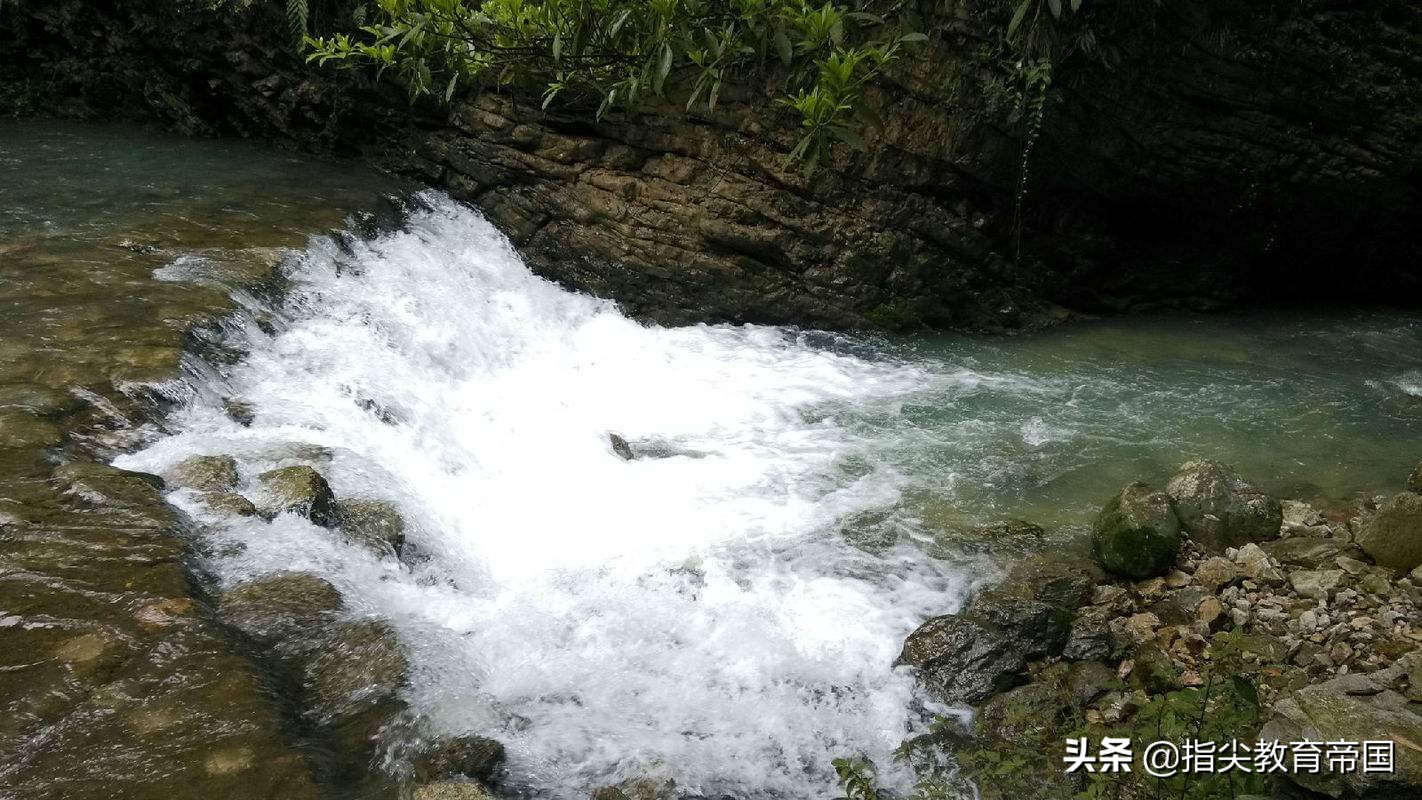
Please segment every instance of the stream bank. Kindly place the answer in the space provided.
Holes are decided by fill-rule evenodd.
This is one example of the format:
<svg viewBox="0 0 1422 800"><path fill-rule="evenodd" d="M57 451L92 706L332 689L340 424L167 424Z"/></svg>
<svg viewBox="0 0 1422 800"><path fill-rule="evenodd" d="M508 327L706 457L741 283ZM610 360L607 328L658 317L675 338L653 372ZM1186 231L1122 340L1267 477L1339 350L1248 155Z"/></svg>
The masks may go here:
<svg viewBox="0 0 1422 800"><path fill-rule="evenodd" d="M642 318L667 322L728 321L838 328L1020 330L1051 324L1068 314L1257 306L1291 300L1396 304L1417 297L1422 177L1422 10L1407 0L1343 9L1323 0L1287 4L1209 2L1178 8L1121 0L1087 4L1085 11L1104 55L1061 63L1031 166L1020 230L1016 223L1022 128L972 58L974 37L996 35L980 21L985 4L968 1L931 12L944 33L901 62L867 99L885 121L869 152L841 151L810 179L784 167L795 136L789 113L750 90L728 100L716 114L651 113L593 123L582 113L541 113L536 97L458 94L450 110L407 104L397 86L299 64L289 53L277 4L249 4L242 13L215 13L182 1L10 3L2 48L21 54L0 78L49 92L40 110L152 119L193 134L235 134L310 149L351 153L478 203L544 274L576 289L615 299Z"/></svg>

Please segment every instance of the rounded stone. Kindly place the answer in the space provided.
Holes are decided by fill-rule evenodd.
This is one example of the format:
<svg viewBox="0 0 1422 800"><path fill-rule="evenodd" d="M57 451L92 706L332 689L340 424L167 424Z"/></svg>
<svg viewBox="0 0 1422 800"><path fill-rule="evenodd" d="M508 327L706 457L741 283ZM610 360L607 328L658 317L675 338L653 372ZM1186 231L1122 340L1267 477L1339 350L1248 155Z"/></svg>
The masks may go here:
<svg viewBox="0 0 1422 800"><path fill-rule="evenodd" d="M1164 492L1154 490L1147 484L1138 482L1127 486L1107 503L1093 524L1093 542L1095 554L1104 569L1113 574L1136 579L1165 575L1173 565L1181 544L1180 523L1169 498Z"/></svg>

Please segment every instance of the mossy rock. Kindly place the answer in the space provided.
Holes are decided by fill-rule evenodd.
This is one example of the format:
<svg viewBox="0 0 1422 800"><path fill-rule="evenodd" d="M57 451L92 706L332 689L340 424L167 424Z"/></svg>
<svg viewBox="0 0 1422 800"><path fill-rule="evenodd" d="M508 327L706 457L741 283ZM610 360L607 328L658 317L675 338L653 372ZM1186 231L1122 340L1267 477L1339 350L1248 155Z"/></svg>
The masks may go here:
<svg viewBox="0 0 1422 800"><path fill-rule="evenodd" d="M59 444L63 439L63 433L57 426L27 411L0 411L0 448L44 448Z"/></svg>
<svg viewBox="0 0 1422 800"><path fill-rule="evenodd" d="M1422 494L1403 492L1393 497L1380 507L1361 527L1356 536L1357 543L1378 565L1407 573L1422 564Z"/></svg>
<svg viewBox="0 0 1422 800"><path fill-rule="evenodd" d="M442 781L416 787L413 794L413 800L495 800L494 796L487 789L477 782L467 781Z"/></svg>
<svg viewBox="0 0 1422 800"><path fill-rule="evenodd" d="M1098 561L1107 572L1134 579L1142 579L1166 574L1174 563L1181 545L1180 522L1174 511L1169 497L1163 492L1154 490L1147 484L1138 482L1127 486L1107 503L1093 524L1093 547Z"/></svg>
<svg viewBox="0 0 1422 800"><path fill-rule="evenodd" d="M218 604L222 619L259 642L269 645L296 638L309 639L312 632L330 623L342 606L342 599L338 590L326 580L309 573L287 572L267 576L239 584L223 593Z"/></svg>
<svg viewBox="0 0 1422 800"><path fill-rule="evenodd" d="M172 485L208 492L225 492L235 487L238 481L237 465L235 459L228 455L202 456L190 457L178 463L165 474L165 480Z"/></svg>
<svg viewBox="0 0 1422 800"><path fill-rule="evenodd" d="M477 736L459 736L437 740L423 748L413 761L414 775L418 781L426 782L456 778L464 778L490 782L503 763L506 755L504 746L496 740Z"/></svg>
<svg viewBox="0 0 1422 800"><path fill-rule="evenodd" d="M405 539L405 523L399 512L388 502L370 499L342 500L339 504L339 530L353 543L366 548L380 557L389 554L400 555Z"/></svg>
<svg viewBox="0 0 1422 800"><path fill-rule="evenodd" d="M258 476L258 481L265 495L260 508L265 516L275 516L282 513L293 513L307 518L316 524L325 527L334 527L340 520L334 495L325 478L313 468L305 465L299 465L271 470Z"/></svg>
<svg viewBox="0 0 1422 800"><path fill-rule="evenodd" d="M211 492L201 495L201 499L208 508L216 512L234 516L254 516L257 512L254 504L244 496L230 492Z"/></svg>

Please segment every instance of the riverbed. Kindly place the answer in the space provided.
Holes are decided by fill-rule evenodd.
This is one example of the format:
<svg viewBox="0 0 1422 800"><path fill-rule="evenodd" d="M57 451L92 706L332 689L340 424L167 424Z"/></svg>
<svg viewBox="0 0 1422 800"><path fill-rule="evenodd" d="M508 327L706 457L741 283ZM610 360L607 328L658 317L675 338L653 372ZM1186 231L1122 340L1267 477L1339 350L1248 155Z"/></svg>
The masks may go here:
<svg viewBox="0 0 1422 800"><path fill-rule="evenodd" d="M184 490L167 498L193 521L202 578L219 590L279 570L313 571L340 589L350 615L391 624L412 666L404 697L425 730L494 737L508 747L507 790L565 799L639 775L671 779L688 796L816 798L830 790L832 758L861 753L882 764L939 709L918 694L908 670L892 666L904 637L927 616L952 611L1021 544L973 538L982 524L1017 517L1045 527L1047 547L1073 540L1112 491L1135 479L1162 482L1181 462L1201 456L1230 462L1273 493L1340 508L1359 492L1389 491L1414 464L1422 416L1422 316L1392 312L1304 309L1212 316L1162 315L1074 322L1042 333L1005 338L942 334L899 338L753 326L654 327L625 317L613 302L571 292L535 276L479 210L348 167L264 153L244 145L150 138L126 129L0 126L0 251L6 306L4 380L104 397L162 396L153 417L118 420L101 442L117 467L160 474L190 455L233 455L246 493L261 471L301 463L317 467L339 496L386 500L404 517L410 558L379 557L298 516L242 517L217 513ZM225 322L180 351L175 333L218 311ZM382 192L405 196L405 214L367 217ZM613 451L612 433L630 443L632 461ZM284 280L252 290L275 267ZM233 399L252 412L234 420Z"/></svg>

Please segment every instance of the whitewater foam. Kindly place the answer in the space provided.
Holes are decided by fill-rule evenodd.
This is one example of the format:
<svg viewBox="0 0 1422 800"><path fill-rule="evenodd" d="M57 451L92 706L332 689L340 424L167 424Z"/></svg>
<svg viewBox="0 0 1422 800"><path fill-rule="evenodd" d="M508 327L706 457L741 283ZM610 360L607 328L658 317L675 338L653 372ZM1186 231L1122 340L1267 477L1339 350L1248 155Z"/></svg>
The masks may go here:
<svg viewBox="0 0 1422 800"><path fill-rule="evenodd" d="M368 240L317 238L291 268L292 290L268 321L235 323L230 335L248 355L233 365L194 372L191 401L170 420L176 433L117 463L157 473L190 454L231 453L247 479L270 467L317 459L339 496L388 499L407 517L409 545L423 556L411 566L379 559L294 516L271 521L215 519L180 492L173 499L212 525L216 573L227 583L282 569L316 570L342 589L353 612L388 618L412 656L411 703L437 732L489 734L508 745L510 783L560 797L584 796L589 788L649 772L668 775L687 793L810 797L828 790L831 758L860 752L887 766L892 750L919 725L909 674L891 666L904 636L925 616L954 609L965 578L899 544L865 550L851 545L838 527L856 512L893 507L905 481L844 418L879 405L887 411L929 378L919 367L887 359L866 360L808 344L795 331L760 327L655 328L626 319L613 305L539 280L479 213L428 193L404 229ZM256 410L254 424L242 428L222 412L221 397L238 395ZM657 456L623 462L609 447L610 431Z"/></svg>

